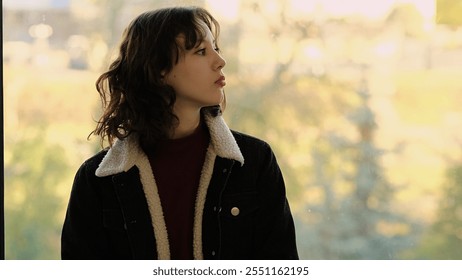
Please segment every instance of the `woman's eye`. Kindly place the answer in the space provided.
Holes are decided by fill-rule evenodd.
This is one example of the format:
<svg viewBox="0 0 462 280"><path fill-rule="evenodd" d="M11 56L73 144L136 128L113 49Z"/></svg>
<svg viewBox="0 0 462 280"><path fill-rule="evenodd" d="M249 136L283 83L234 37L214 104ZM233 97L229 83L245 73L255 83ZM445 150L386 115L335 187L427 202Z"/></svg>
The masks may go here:
<svg viewBox="0 0 462 280"><path fill-rule="evenodd" d="M196 52L196 53L200 55L205 55L206 51L206 49L204 48L199 50Z"/></svg>

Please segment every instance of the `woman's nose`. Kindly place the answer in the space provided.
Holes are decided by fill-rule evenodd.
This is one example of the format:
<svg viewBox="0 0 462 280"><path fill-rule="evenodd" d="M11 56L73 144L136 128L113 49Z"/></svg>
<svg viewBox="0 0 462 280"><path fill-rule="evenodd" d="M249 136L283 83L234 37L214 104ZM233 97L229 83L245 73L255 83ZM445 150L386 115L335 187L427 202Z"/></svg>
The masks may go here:
<svg viewBox="0 0 462 280"><path fill-rule="evenodd" d="M217 53L217 56L216 69L219 70L225 67L226 63L226 61L221 54Z"/></svg>

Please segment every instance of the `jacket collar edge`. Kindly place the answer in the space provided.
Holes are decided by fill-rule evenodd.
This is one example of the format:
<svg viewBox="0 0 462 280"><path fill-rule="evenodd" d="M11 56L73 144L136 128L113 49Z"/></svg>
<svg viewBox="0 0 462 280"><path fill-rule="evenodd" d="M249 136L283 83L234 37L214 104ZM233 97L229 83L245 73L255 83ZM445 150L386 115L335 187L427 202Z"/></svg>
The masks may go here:
<svg viewBox="0 0 462 280"><path fill-rule="evenodd" d="M113 175L127 171L137 164L143 156L144 153L138 144L138 138L134 135L132 135L123 140L117 139L104 157L96 170L95 175L99 177L103 177ZM205 114L205 121L209 129L211 143L217 156L238 161L242 166L244 163L244 158L231 131L221 116L214 117L209 114Z"/></svg>

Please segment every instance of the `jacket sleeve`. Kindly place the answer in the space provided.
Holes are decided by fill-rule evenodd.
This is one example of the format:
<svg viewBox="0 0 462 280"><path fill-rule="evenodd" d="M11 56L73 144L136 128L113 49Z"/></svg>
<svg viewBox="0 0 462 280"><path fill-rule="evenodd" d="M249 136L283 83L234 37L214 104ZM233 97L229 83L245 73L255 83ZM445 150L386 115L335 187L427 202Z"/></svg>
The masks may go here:
<svg viewBox="0 0 462 280"><path fill-rule="evenodd" d="M299 259L296 244L295 228L293 219L289 205L286 196L285 186L282 174L274 154L269 145L265 143L262 150L261 159L261 168L257 180L257 187L259 194L258 202L261 206L258 211L256 220L257 224L256 255L257 259L285 259L283 260Z"/></svg>
<svg viewBox="0 0 462 280"><path fill-rule="evenodd" d="M92 171L91 165L87 161L79 169L76 174L73 184L61 236L61 259L107 259L109 246L104 236L101 199L94 183L96 177Z"/></svg>

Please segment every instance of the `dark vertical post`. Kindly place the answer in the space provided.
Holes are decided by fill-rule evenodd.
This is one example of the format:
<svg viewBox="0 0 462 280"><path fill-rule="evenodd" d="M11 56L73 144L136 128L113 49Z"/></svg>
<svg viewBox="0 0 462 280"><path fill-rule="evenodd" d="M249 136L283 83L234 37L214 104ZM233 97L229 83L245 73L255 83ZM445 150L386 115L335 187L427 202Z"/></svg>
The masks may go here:
<svg viewBox="0 0 462 280"><path fill-rule="evenodd" d="M2 157L0 165L1 169L0 176L0 217L0 259L3 260L5 259L5 242L4 236L5 232L4 221L4 125L3 118L4 120L3 88L3 64L2 62L0 79L1 87L1 92L2 92L0 100L0 108L2 112L1 137L0 141L2 150ZM2 4L2 9L0 13L2 18L2 22L0 32L1 37L3 38L3 1L0 1ZM3 54L3 44L2 42L0 49Z"/></svg>

